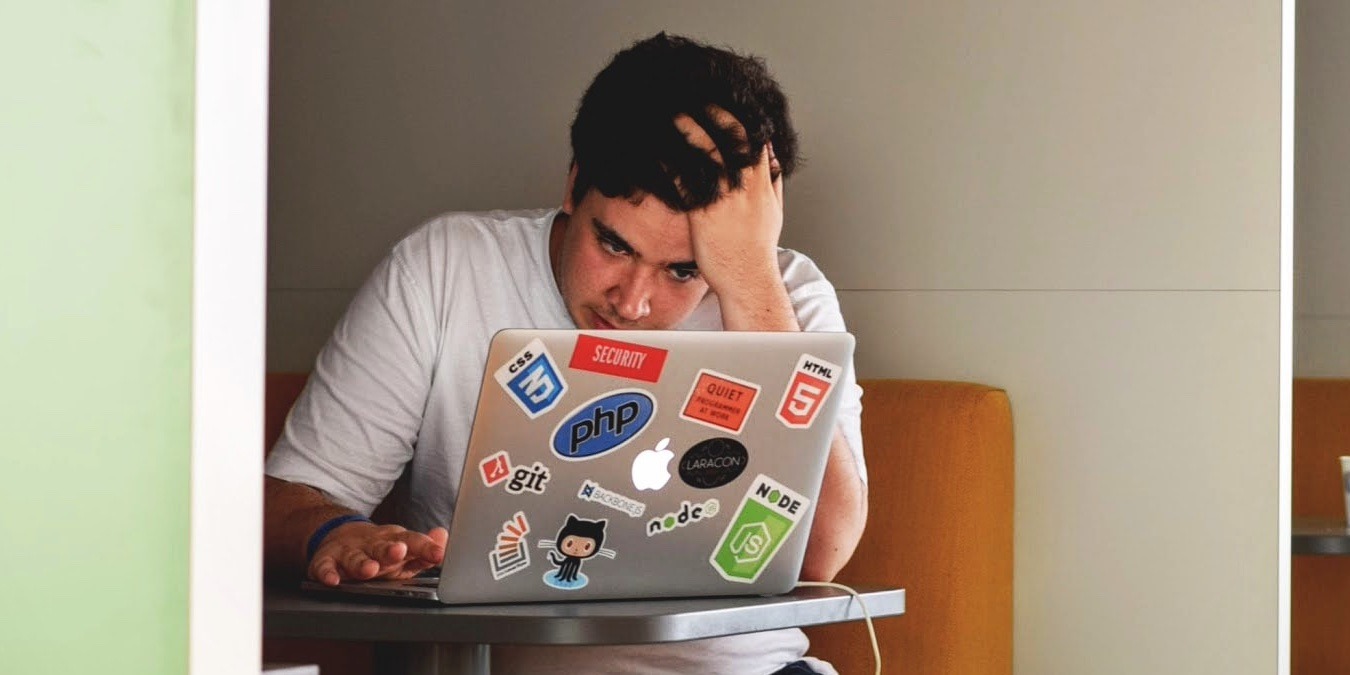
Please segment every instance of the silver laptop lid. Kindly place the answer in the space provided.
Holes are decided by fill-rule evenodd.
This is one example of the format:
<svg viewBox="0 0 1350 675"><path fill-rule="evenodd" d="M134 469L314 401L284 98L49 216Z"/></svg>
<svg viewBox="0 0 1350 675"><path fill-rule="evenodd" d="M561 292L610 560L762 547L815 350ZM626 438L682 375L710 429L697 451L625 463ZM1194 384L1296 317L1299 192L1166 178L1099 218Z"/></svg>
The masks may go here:
<svg viewBox="0 0 1350 675"><path fill-rule="evenodd" d="M855 339L847 333L740 333L736 332L505 330L495 335L490 348L439 587L441 602L462 603L781 593L791 589L799 572Z"/></svg>

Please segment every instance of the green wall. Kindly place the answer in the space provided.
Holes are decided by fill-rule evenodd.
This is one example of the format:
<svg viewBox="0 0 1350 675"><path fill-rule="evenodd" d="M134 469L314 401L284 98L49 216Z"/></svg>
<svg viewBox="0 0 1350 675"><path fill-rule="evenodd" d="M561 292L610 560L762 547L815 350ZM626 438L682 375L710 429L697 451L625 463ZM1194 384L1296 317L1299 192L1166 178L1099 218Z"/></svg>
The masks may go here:
<svg viewBox="0 0 1350 675"><path fill-rule="evenodd" d="M189 0L23 2L0 0L0 673L158 674L187 672L190 428L194 4Z"/></svg>

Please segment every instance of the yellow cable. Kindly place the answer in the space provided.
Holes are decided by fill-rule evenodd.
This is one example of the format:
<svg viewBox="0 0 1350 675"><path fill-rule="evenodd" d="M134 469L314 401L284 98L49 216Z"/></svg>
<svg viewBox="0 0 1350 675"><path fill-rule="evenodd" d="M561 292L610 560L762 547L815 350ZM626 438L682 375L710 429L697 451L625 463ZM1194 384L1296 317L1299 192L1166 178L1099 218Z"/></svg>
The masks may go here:
<svg viewBox="0 0 1350 675"><path fill-rule="evenodd" d="M881 675L881 656L873 622L862 596L854 589L846 585L833 582L822 582L798 581L797 587L821 587L832 588L845 591L851 594L858 602L864 616L868 631L875 662L875 675Z"/></svg>

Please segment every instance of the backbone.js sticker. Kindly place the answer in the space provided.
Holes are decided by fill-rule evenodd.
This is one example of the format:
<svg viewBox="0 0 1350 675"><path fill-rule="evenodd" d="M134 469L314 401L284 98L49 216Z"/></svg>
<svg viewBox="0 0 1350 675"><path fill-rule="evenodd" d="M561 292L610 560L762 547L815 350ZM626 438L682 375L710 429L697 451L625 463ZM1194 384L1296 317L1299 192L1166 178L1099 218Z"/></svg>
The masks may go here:
<svg viewBox="0 0 1350 675"><path fill-rule="evenodd" d="M804 516L810 500L761 473L755 478L710 558L711 563L721 576L729 581L744 583L754 583Z"/></svg>

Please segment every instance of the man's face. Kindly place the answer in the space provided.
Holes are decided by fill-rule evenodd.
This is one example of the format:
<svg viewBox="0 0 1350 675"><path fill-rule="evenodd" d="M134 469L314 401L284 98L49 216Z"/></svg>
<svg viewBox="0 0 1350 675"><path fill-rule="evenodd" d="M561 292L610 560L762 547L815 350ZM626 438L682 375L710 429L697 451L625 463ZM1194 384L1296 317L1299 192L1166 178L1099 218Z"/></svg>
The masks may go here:
<svg viewBox="0 0 1350 675"><path fill-rule="evenodd" d="M666 329L674 327L691 313L708 292L708 286L697 273L687 215L670 209L657 198L646 196L636 203L625 198L608 198L592 188L578 204L571 199L575 168L568 180L562 211L571 215L556 222L550 243L550 252L558 285L569 314L579 329Z"/></svg>

